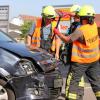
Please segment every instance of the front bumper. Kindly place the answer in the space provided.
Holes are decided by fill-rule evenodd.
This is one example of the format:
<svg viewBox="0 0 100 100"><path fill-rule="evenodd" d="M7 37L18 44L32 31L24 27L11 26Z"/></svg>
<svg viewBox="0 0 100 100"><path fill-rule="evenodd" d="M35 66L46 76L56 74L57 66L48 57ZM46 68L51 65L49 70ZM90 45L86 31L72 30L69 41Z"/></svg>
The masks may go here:
<svg viewBox="0 0 100 100"><path fill-rule="evenodd" d="M60 78L61 81L61 77L59 77L57 76L59 75L58 72L52 72L54 73L44 74L46 75L42 74L34 74L27 76L16 77L12 78L9 82L12 86L14 90L16 96L16 100L52 100L52 99L57 97L59 94L62 86L62 82L59 82L59 84L58 83L54 81L56 78L58 82L58 79ZM58 87L53 87L55 86L54 85L56 86ZM58 84L59 85L58 86L56 85ZM56 83L57 83L57 84L54 84Z"/></svg>
<svg viewBox="0 0 100 100"><path fill-rule="evenodd" d="M37 85L39 84L39 79L38 81L36 77L36 80L35 77L34 79L35 75L31 75L27 76L17 77L11 78L13 79L8 82L12 85L12 86L14 90L16 97L17 100L32 100L41 99L45 98L43 99L47 98L45 99L50 98L48 96L46 87L44 87L44 89L42 90L44 90L41 95L37 93L35 93L37 89L38 90L39 89Z"/></svg>

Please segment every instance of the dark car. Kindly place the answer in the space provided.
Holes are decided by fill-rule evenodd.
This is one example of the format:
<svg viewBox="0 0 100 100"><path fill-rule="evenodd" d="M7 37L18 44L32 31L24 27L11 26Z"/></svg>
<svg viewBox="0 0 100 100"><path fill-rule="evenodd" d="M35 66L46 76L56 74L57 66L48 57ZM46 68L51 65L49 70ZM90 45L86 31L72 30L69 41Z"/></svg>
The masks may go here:
<svg viewBox="0 0 100 100"><path fill-rule="evenodd" d="M7 34L1 31L0 32L0 100L35 100L39 99L44 100L57 100L57 98L60 94L62 85L62 78L60 72L58 71L58 67L62 65L61 64L60 62L55 60L52 55L41 49L31 50L28 49L25 45L26 44L17 43L14 39L10 38Z"/></svg>

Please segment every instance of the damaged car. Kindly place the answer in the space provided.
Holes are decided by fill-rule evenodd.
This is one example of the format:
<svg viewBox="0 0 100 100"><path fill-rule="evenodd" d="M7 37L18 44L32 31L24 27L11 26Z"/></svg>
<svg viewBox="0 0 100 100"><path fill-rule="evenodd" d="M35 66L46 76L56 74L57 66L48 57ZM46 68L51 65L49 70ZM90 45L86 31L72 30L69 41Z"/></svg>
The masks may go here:
<svg viewBox="0 0 100 100"><path fill-rule="evenodd" d="M8 35L2 31L0 29L0 100L40 100L57 100L61 92L62 84L62 78L61 73L58 69L60 65L61 66L62 63L56 60L52 55L41 49L29 50L25 45L25 44L18 43Z"/></svg>

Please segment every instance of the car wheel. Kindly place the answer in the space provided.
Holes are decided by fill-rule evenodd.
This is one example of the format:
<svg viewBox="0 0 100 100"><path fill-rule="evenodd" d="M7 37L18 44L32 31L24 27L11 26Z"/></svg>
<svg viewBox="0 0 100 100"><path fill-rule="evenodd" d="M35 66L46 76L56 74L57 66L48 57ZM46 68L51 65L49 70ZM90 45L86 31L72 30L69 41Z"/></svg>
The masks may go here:
<svg viewBox="0 0 100 100"><path fill-rule="evenodd" d="M0 80L0 100L15 100L15 96L13 91L9 88L4 87L6 83L7 82L1 79Z"/></svg>

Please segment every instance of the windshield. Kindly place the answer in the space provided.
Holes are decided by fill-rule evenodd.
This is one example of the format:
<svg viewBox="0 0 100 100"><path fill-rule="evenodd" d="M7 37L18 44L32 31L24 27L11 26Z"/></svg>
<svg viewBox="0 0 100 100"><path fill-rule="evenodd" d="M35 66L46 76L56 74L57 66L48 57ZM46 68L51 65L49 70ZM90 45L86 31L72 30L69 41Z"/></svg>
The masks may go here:
<svg viewBox="0 0 100 100"><path fill-rule="evenodd" d="M0 42L11 42L15 40L11 38L8 34L3 32L3 31L0 30Z"/></svg>

